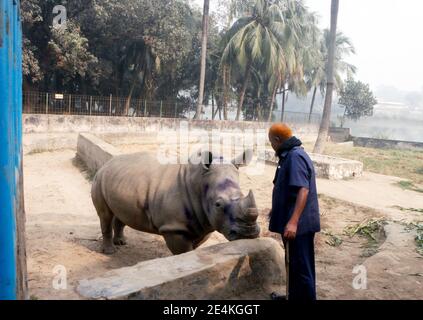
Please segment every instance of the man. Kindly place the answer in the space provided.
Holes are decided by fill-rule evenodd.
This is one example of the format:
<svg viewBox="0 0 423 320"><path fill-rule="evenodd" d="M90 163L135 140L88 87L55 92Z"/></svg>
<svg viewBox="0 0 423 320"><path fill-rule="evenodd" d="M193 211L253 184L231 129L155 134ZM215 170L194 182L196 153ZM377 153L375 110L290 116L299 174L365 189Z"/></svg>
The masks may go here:
<svg viewBox="0 0 423 320"><path fill-rule="evenodd" d="M272 208L270 215L269 231L281 234L285 249L285 256L287 275L287 300L311 301L316 300L314 240L315 233L320 231L320 218L316 187L315 174L312 162L307 154L301 146L301 141L292 135L291 129L283 123L272 125L269 131L269 140L279 159L278 165L273 183ZM282 299L282 297L272 294L272 299Z"/></svg>

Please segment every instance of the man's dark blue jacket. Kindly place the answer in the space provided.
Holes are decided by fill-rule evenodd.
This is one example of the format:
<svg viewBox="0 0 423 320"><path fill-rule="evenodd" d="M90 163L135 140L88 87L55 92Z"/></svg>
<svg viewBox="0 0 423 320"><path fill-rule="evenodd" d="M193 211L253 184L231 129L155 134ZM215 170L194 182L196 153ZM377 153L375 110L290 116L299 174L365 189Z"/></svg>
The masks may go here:
<svg viewBox="0 0 423 320"><path fill-rule="evenodd" d="M284 144L277 154L280 158L275 176L273 193L272 198L272 209L270 219L269 230L272 232L283 234L286 226L293 213L295 206L298 192L301 187L307 188L309 192L306 205L298 223L297 235L302 235L308 233L315 233L320 231L320 218L314 167L310 158L301 146L301 141L294 137L288 141L288 146Z"/></svg>

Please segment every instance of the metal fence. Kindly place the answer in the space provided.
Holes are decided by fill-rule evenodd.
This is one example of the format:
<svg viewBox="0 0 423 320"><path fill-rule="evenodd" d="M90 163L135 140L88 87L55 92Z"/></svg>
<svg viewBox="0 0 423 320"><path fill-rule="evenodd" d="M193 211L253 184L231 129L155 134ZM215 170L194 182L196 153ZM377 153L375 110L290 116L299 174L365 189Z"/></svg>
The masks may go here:
<svg viewBox="0 0 423 320"><path fill-rule="evenodd" d="M163 101L150 101L139 99L132 99L110 96L110 97L69 94L57 94L38 92L24 92L23 97L23 112L37 114L56 114L79 115L119 116L140 117L157 117L176 118L186 111L186 107L175 102L171 103Z"/></svg>
<svg viewBox="0 0 423 320"><path fill-rule="evenodd" d="M192 118L195 113L195 106L182 104L177 102L159 101L154 101L134 98L130 99L111 95L107 97L103 96L98 96L71 94L62 94L27 91L23 93L23 112L34 114L80 115L99 116L143 117L176 118ZM310 117L308 113L286 111L283 116L283 120L290 123L320 123L321 118L320 114L312 114ZM203 119L212 119L212 114L215 114L215 119L219 119L218 113L214 106L205 106L204 111ZM235 119L236 108L230 108L228 111L228 119ZM255 110L253 110L248 120L253 121L259 120ZM273 119L281 120L281 110L274 111ZM267 120L266 116L261 122Z"/></svg>

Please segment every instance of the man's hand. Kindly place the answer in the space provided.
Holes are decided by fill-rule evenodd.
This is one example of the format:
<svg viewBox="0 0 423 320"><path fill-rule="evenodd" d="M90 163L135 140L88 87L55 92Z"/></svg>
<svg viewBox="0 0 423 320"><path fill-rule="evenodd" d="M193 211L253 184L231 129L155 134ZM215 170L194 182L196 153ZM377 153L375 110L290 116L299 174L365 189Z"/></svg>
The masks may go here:
<svg viewBox="0 0 423 320"><path fill-rule="evenodd" d="M283 238L287 240L294 240L296 236L298 225L298 221L299 221L305 207L309 191L308 189L303 187L299 189L297 197L296 203L293 214L291 218L287 224L284 231Z"/></svg>
<svg viewBox="0 0 423 320"><path fill-rule="evenodd" d="M287 240L294 240L296 236L298 224L298 222L294 221L291 219L286 226L285 229L284 233L283 238Z"/></svg>

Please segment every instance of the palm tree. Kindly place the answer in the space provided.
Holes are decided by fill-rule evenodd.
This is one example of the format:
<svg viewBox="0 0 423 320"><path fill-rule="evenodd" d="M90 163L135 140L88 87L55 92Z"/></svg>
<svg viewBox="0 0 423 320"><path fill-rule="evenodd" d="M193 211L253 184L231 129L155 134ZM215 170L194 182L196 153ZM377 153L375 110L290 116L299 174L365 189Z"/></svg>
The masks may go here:
<svg viewBox="0 0 423 320"><path fill-rule="evenodd" d="M237 108L236 120L239 120L244 102L245 96L251 77L252 68L268 74L273 74L276 70L283 72L285 67L284 60L284 51L282 48L284 28L285 25L281 7L276 0L275 4L265 0L256 0L255 4L250 15L238 19L228 31L224 39L224 49L221 61L221 65L226 67L230 66L238 70L238 77L242 79L242 84L239 90L239 100Z"/></svg>
<svg viewBox="0 0 423 320"><path fill-rule="evenodd" d="M336 49L337 28L337 24L339 7L339 0L331 0L331 24L329 36L328 47L328 57L326 69L327 79L327 84L325 101L322 119L317 140L316 141L313 152L316 153L322 153L324 149L324 145L327 139L330 122L331 109L332 103L334 84L334 73Z"/></svg>
<svg viewBox="0 0 423 320"><path fill-rule="evenodd" d="M306 96L308 89L305 82L305 69L312 59L309 53L311 40L319 31L317 25L317 19L315 14L308 11L302 0L256 0L253 8L248 15L238 19L228 31L223 40L223 51L221 65L230 68L233 82L236 86L239 95L239 99L236 119L238 121L244 104L246 92L251 90L252 94L260 92L263 98L261 106L268 108L269 113L267 118L270 122L277 94L283 94L283 108L289 91L299 96ZM261 81L252 81L251 75L254 70L259 73ZM262 86L260 90L254 86Z"/></svg>
<svg viewBox="0 0 423 320"><path fill-rule="evenodd" d="M321 94L325 95L326 77L326 62L328 59L328 50L330 35L329 29L325 29L319 45L319 49L318 53L315 53L315 59L313 60L313 64L307 72L307 85L309 90L313 90L313 93L310 107L309 118L309 123L310 123L317 91L319 89ZM341 90L343 86L343 82L342 75L346 73L349 74L355 74L357 70L355 66L346 62L345 57L355 53L355 49L350 39L341 32L337 32L335 47L334 76L335 91Z"/></svg>
<svg viewBox="0 0 423 320"><path fill-rule="evenodd" d="M209 0L204 0L203 14L202 29L202 38L201 55L200 78L199 89L199 93L196 113L194 117L196 119L200 119L203 110L205 78L206 63L207 49L208 23L209 17Z"/></svg>
<svg viewBox="0 0 423 320"><path fill-rule="evenodd" d="M285 19L284 42L283 46L285 51L285 65L286 70L279 85L279 91L282 95L282 104L281 121L284 121L285 104L288 98L289 91L293 93L297 96L307 96L308 89L305 80L305 71L314 59L313 50L313 43L314 39L318 38L319 31L317 21L317 16L314 12L310 12L301 0L292 1L288 0L285 3L285 9L283 13Z"/></svg>
<svg viewBox="0 0 423 320"><path fill-rule="evenodd" d="M312 41L310 53L312 57L309 64L305 67L306 71L305 72L306 84L309 91L313 90L308 121L310 123L317 91L317 89L320 89L321 94L324 95L324 86L326 82L324 57L322 51L322 45L323 41L319 38Z"/></svg>

